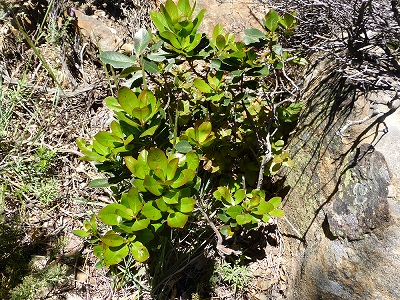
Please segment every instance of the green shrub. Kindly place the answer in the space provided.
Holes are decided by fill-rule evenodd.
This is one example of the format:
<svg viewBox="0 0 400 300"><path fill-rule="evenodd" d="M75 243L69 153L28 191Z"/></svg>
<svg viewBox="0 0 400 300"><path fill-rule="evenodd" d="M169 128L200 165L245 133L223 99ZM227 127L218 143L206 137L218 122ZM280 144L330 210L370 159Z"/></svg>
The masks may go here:
<svg viewBox="0 0 400 300"><path fill-rule="evenodd" d="M271 217L280 217L285 214L279 209L281 198L264 190L263 182L278 172L281 167L293 165L288 151L284 149L285 136L300 113L301 103L284 100L277 90L276 82L285 82L286 88L292 84L285 72L286 64L305 64L304 59L286 51L280 43L280 39L286 39L296 27L296 16L287 14L282 17L272 10L264 18L264 30L245 29L243 41L236 41L235 35L226 33L221 25L216 25L211 38L197 31L205 13L204 9L193 17L195 7L190 5L188 0L181 0L176 4L168 0L159 12L152 12L151 17L158 30L156 35L142 28L133 38L134 55L128 56L115 52L101 52L100 59L111 67L123 69L119 77L126 79L116 96L106 97L105 104L115 114L109 131L100 131L88 142L78 138L77 143L84 156L83 160L94 161L98 169L107 174L108 178L91 181L90 187L109 187L114 193L115 203L108 204L89 220L84 221L83 228L74 232L92 243L94 253L99 259L99 265L108 266L118 265L131 253L137 262L144 262L153 257L157 260L162 242L171 237L171 231L187 227L188 221L211 225L218 238L217 249L223 254L239 253L222 246L223 239L216 227L226 236L233 236L237 231L251 229L269 221ZM218 218L208 218L214 210Z"/></svg>

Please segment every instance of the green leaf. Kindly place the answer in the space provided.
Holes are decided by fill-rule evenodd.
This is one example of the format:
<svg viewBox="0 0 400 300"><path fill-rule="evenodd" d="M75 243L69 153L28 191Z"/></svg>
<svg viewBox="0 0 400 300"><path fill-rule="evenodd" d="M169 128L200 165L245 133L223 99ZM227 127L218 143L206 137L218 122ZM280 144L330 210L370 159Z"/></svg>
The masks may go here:
<svg viewBox="0 0 400 300"><path fill-rule="evenodd" d="M153 136L155 132L159 126L160 125L157 125L153 126L144 131L139 137L141 138L147 136Z"/></svg>
<svg viewBox="0 0 400 300"><path fill-rule="evenodd" d="M236 219L237 223L240 225L242 225L250 223L252 220L252 216L249 214L239 214L241 215L237 215L235 219Z"/></svg>
<svg viewBox="0 0 400 300"><path fill-rule="evenodd" d="M188 52L189 52L195 49L200 43L202 38L202 34L196 34L192 40L191 41L189 45L184 47L185 51Z"/></svg>
<svg viewBox="0 0 400 300"><path fill-rule="evenodd" d="M226 226L221 227L220 231L221 233L222 234L226 236L233 236L234 234L234 232L232 231L230 226L228 225L224 225Z"/></svg>
<svg viewBox="0 0 400 300"><path fill-rule="evenodd" d="M160 73L160 71L158 67L158 64L152 61L144 60L143 59L143 64L145 71L150 72L148 73L156 74Z"/></svg>
<svg viewBox="0 0 400 300"><path fill-rule="evenodd" d="M242 214L243 210L243 208L241 206L237 205L236 206L232 206L230 207L226 210L226 214L230 216L231 218L236 219L237 216L241 214Z"/></svg>
<svg viewBox="0 0 400 300"><path fill-rule="evenodd" d="M229 218L226 214L222 213L219 213L218 216L222 222L226 223L229 222L230 218L230 216Z"/></svg>
<svg viewBox="0 0 400 300"><path fill-rule="evenodd" d="M270 215L266 214L264 216L263 214L262 220L263 222L268 223L271 218Z"/></svg>
<svg viewBox="0 0 400 300"><path fill-rule="evenodd" d="M259 205L261 201L261 199L260 195L256 194L250 199L250 208L251 208L255 207Z"/></svg>
<svg viewBox="0 0 400 300"><path fill-rule="evenodd" d="M121 262L129 253L129 249L128 245L124 244L118 247L106 247L103 256L104 254L104 264L107 265L115 265Z"/></svg>
<svg viewBox="0 0 400 300"><path fill-rule="evenodd" d="M91 235L91 233L84 230L72 230L73 233L78 236L82 238L85 238Z"/></svg>
<svg viewBox="0 0 400 300"><path fill-rule="evenodd" d="M189 142L187 140L183 140L179 142L175 145L176 152L177 151L181 153L186 153L192 151L193 149Z"/></svg>
<svg viewBox="0 0 400 300"><path fill-rule="evenodd" d="M268 202L273 205L274 209L275 208L279 207L280 203L281 205L282 199L281 197L274 197L272 198L268 201Z"/></svg>
<svg viewBox="0 0 400 300"><path fill-rule="evenodd" d="M162 198L165 203L168 204L177 204L179 199L180 192L178 191L173 190L169 190Z"/></svg>
<svg viewBox="0 0 400 300"><path fill-rule="evenodd" d="M155 170L156 168L160 168L161 170L165 170L167 169L168 161L166 156L165 153L161 150L157 148L152 148L149 152L147 158L147 163L149 167L151 170Z"/></svg>
<svg viewBox="0 0 400 300"><path fill-rule="evenodd" d="M197 32L197 30L201 23L204 17L204 15L206 11L204 8L203 10L201 10L197 16L193 21L194 26L192 32Z"/></svg>
<svg viewBox="0 0 400 300"><path fill-rule="evenodd" d="M265 17L264 22L264 23L266 27L269 31L274 32L278 27L279 20L280 18L278 14L275 10L270 9Z"/></svg>
<svg viewBox="0 0 400 300"><path fill-rule="evenodd" d="M99 56L100 59L103 63L112 65L115 68L127 68L132 66L136 64L136 59L133 57L129 57L125 55L118 52L110 51L103 51Z"/></svg>
<svg viewBox="0 0 400 300"><path fill-rule="evenodd" d="M137 160L130 156L125 156L124 159L125 163L127 167L134 176L141 179L144 179L146 175L148 175L150 171L150 169L147 164L147 150L144 154L143 150L139 156ZM144 161L142 160L145 159Z"/></svg>
<svg viewBox="0 0 400 300"><path fill-rule="evenodd" d="M192 212L196 203L196 200L192 198L188 197L186 197L181 199L180 198L178 205L177 203L176 207L180 212L184 213L188 213Z"/></svg>
<svg viewBox="0 0 400 300"><path fill-rule="evenodd" d="M104 223L108 225L118 225L123 219L131 220L133 217L133 212L122 204L112 203L113 204L109 204L103 208L99 211L98 216L101 220Z"/></svg>
<svg viewBox="0 0 400 300"><path fill-rule="evenodd" d="M132 243L131 244L131 250L132 254L136 261L141 262L142 262L146 261L149 257L150 256L148 250L141 242L137 241L136 241Z"/></svg>
<svg viewBox="0 0 400 300"><path fill-rule="evenodd" d="M283 55L282 54L282 50L283 52L282 46L280 44L276 44L272 46L272 51L278 55L279 56Z"/></svg>
<svg viewBox="0 0 400 300"><path fill-rule="evenodd" d="M213 30L212 39L213 43L215 44L217 43L217 39L219 35L225 36L226 34L224 29L222 25L221 24L217 24L214 28Z"/></svg>
<svg viewBox="0 0 400 300"><path fill-rule="evenodd" d="M160 12L156 12L152 11L151 13L150 11L150 16L154 24L160 32L166 30L164 29L168 28L168 23L165 17Z"/></svg>
<svg viewBox="0 0 400 300"><path fill-rule="evenodd" d="M261 201L259 205L252 210L253 213L259 215L263 215L267 213L268 213L274 209L274 206L270 203L265 201Z"/></svg>
<svg viewBox="0 0 400 300"><path fill-rule="evenodd" d="M123 243L124 245L125 239L121 236L119 235L114 232L109 232L111 233L106 233L101 239L102 242L108 246L113 247L117 247L122 245Z"/></svg>
<svg viewBox="0 0 400 300"><path fill-rule="evenodd" d="M203 122L198 128L198 140L200 143L204 142L211 133L212 129L212 127L211 122Z"/></svg>
<svg viewBox="0 0 400 300"><path fill-rule="evenodd" d="M98 178L100 179L95 179L91 181L88 185L89 187L94 188L103 188L110 187L111 185L108 181L108 179Z"/></svg>
<svg viewBox="0 0 400 300"><path fill-rule="evenodd" d="M195 78L193 84L194 82L194 86L199 90L204 93L211 93L213 90L210 85L207 84L204 80L197 78Z"/></svg>
<svg viewBox="0 0 400 300"><path fill-rule="evenodd" d="M168 215L167 219L167 223L169 227L174 228L183 228L186 223L188 219L188 216L180 212L175 212L173 213Z"/></svg>
<svg viewBox="0 0 400 300"><path fill-rule="evenodd" d="M217 189L213 194L216 199L221 201L225 200L225 202L231 205L235 205L235 203L230 192L227 187L223 186L221 186L217 188Z"/></svg>
<svg viewBox="0 0 400 300"><path fill-rule="evenodd" d="M148 219L140 219L142 220L137 220L133 223L132 228L133 231L139 231L144 229L148 227L150 223L150 220Z"/></svg>
<svg viewBox="0 0 400 300"><path fill-rule="evenodd" d="M145 244L154 239L154 235L151 230L146 228L140 231L136 232L136 240L141 242L144 244ZM155 227L155 225L162 225L160 224L153 224L154 229ZM156 230L157 229L153 230L156 231Z"/></svg>
<svg viewBox="0 0 400 300"><path fill-rule="evenodd" d="M283 217L285 215L283 210L279 209L275 209L269 212L270 217L271 216L276 217Z"/></svg>
<svg viewBox="0 0 400 300"><path fill-rule="evenodd" d="M104 131L100 131L93 137L102 145L111 148L112 148L124 145L121 139L113 135L109 132Z"/></svg>
<svg viewBox="0 0 400 300"><path fill-rule="evenodd" d="M191 169L184 169L179 175L179 176L171 185L172 188L178 188L182 186L193 179L195 175L195 171Z"/></svg>
<svg viewBox="0 0 400 300"><path fill-rule="evenodd" d="M190 18L192 9L191 8L189 1L190 0L179 0L177 6L178 9L181 13Z"/></svg>
<svg viewBox="0 0 400 300"><path fill-rule="evenodd" d="M285 27L290 27L294 24L296 20L294 16L290 14L286 13L283 20L285 24Z"/></svg>
<svg viewBox="0 0 400 300"><path fill-rule="evenodd" d="M133 116L132 111L139 106L139 102L137 97L134 92L130 89L126 87L122 87L118 92L118 101L121 106L128 115Z"/></svg>
<svg viewBox="0 0 400 300"><path fill-rule="evenodd" d="M175 158L170 161L169 161L167 166L166 173L167 180L172 180L175 176L176 172L178 168L179 158Z"/></svg>
<svg viewBox="0 0 400 300"><path fill-rule="evenodd" d="M236 191L234 195L234 201L235 205L239 204L245 199L246 195L246 191L244 189L240 189Z"/></svg>
<svg viewBox="0 0 400 300"><path fill-rule="evenodd" d="M188 169L190 169L196 171L200 162L200 159L198 155L195 151L191 151L191 152L186 153L185 157L186 167Z"/></svg>
<svg viewBox="0 0 400 300"><path fill-rule="evenodd" d="M136 57L138 57L142 54L149 44L150 40L150 36L147 30L143 28L141 28L135 34L133 38L133 48L136 55Z"/></svg>
<svg viewBox="0 0 400 300"><path fill-rule="evenodd" d="M178 18L178 9L174 2L171 0L167 0L165 4L165 9L169 16L170 16L171 20L173 23L177 22Z"/></svg>
<svg viewBox="0 0 400 300"><path fill-rule="evenodd" d="M156 201L155 201L158 208L161 212L165 212L167 211L169 207L165 202L163 198L164 197L156 199Z"/></svg>
<svg viewBox="0 0 400 300"><path fill-rule="evenodd" d="M180 49L182 49L181 43L179 41L177 37L173 32L169 31L164 31L159 33L160 36L175 48L179 50Z"/></svg>
<svg viewBox="0 0 400 300"><path fill-rule="evenodd" d="M100 259L103 255L105 250L103 245L97 245L93 247L93 253L96 257Z"/></svg>
<svg viewBox="0 0 400 300"><path fill-rule="evenodd" d="M125 138L124 137L124 135L121 129L120 125L117 121L113 120L110 125L110 129L111 129L113 135L121 139Z"/></svg>
<svg viewBox="0 0 400 300"><path fill-rule="evenodd" d="M261 31L257 29L253 28L249 28L251 29L244 29L244 31L243 42L247 45L260 42L260 40L264 38L265 36L265 34Z"/></svg>
<svg viewBox="0 0 400 300"><path fill-rule="evenodd" d="M122 194L121 200L121 204L131 209L133 213L134 216L136 216L143 206L141 196L140 196L137 188L136 187L132 187L127 193Z"/></svg>
<svg viewBox="0 0 400 300"><path fill-rule="evenodd" d="M92 145L93 149L94 150L98 153L103 156L110 154L110 148L105 146L101 144L95 139L92 141Z"/></svg>
<svg viewBox="0 0 400 300"><path fill-rule="evenodd" d="M122 111L124 111L118 101L115 97L109 96L110 97L106 97L104 101L105 101L106 106L111 110L115 112Z"/></svg>
<svg viewBox="0 0 400 300"><path fill-rule="evenodd" d="M158 220L162 218L162 216L161 211L154 206L154 202L153 201L149 201L151 202L148 202L143 206L142 211L141 213L150 220Z"/></svg>
<svg viewBox="0 0 400 300"><path fill-rule="evenodd" d="M163 187L156 179L149 175L146 175L144 179L143 185L147 190L148 191L154 195L159 196L161 195L163 191Z"/></svg>

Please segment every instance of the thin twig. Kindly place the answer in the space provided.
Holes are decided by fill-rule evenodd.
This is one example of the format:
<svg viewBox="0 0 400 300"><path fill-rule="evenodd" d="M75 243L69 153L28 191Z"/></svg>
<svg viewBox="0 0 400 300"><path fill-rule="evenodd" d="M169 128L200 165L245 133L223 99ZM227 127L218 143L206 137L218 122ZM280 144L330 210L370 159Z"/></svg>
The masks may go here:
<svg viewBox="0 0 400 300"><path fill-rule="evenodd" d="M224 257L226 255L233 255L231 254L237 255L241 255L242 253L241 251L237 251L226 247L222 244L223 242L223 238L221 234L215 225L210 219L202 207L203 203L200 197L198 197L200 202L201 202L201 205L198 205L198 208L201 213L206 220L208 224L214 232L217 238L217 243L216 247L220 256Z"/></svg>

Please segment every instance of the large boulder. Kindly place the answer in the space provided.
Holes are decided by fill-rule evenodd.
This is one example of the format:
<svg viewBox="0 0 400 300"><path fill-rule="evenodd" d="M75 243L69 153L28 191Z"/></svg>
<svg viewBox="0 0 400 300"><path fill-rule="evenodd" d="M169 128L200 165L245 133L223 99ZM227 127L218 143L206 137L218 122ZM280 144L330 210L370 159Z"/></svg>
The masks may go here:
<svg viewBox="0 0 400 300"><path fill-rule="evenodd" d="M314 70L304 97L306 99L305 111L299 123L299 128L289 144L296 166L285 175L285 184L291 186L284 207L290 226L281 225L288 249L287 254L292 272L288 299L400 299L400 205L399 200L400 192L400 134L400 110L396 109L399 100L395 100L391 106L381 107L382 114L369 120L371 97L392 99L395 95L384 91L377 92L373 95L363 95L344 78L334 71L334 66L326 65ZM367 121L360 124L347 127L348 122L363 119ZM340 134L342 128L348 128Z"/></svg>

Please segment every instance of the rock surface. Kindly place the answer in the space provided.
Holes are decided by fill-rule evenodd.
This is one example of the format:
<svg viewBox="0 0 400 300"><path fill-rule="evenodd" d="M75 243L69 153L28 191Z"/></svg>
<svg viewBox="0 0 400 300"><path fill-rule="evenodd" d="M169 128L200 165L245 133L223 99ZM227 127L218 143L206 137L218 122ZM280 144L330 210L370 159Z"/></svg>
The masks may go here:
<svg viewBox="0 0 400 300"><path fill-rule="evenodd" d="M303 239L303 244L293 239L286 240L292 256L290 265L293 271L289 291L289 299L400 299L400 272L400 225L399 180L400 142L398 138L400 111L388 109L381 117L360 125L350 127L348 137L338 136L338 131L346 125L348 120L360 120L369 113L368 101L360 97L354 102L348 100L358 92L333 72L330 65L315 70L311 77L314 81L305 96L307 102L306 109L300 122L300 127L289 145L295 159L295 168L286 174L286 184L290 185L291 189L287 196L284 208L290 222L296 228ZM284 230L288 234L296 234L288 225ZM378 96L382 98L389 96L382 92ZM352 108L344 103L353 103Z"/></svg>

